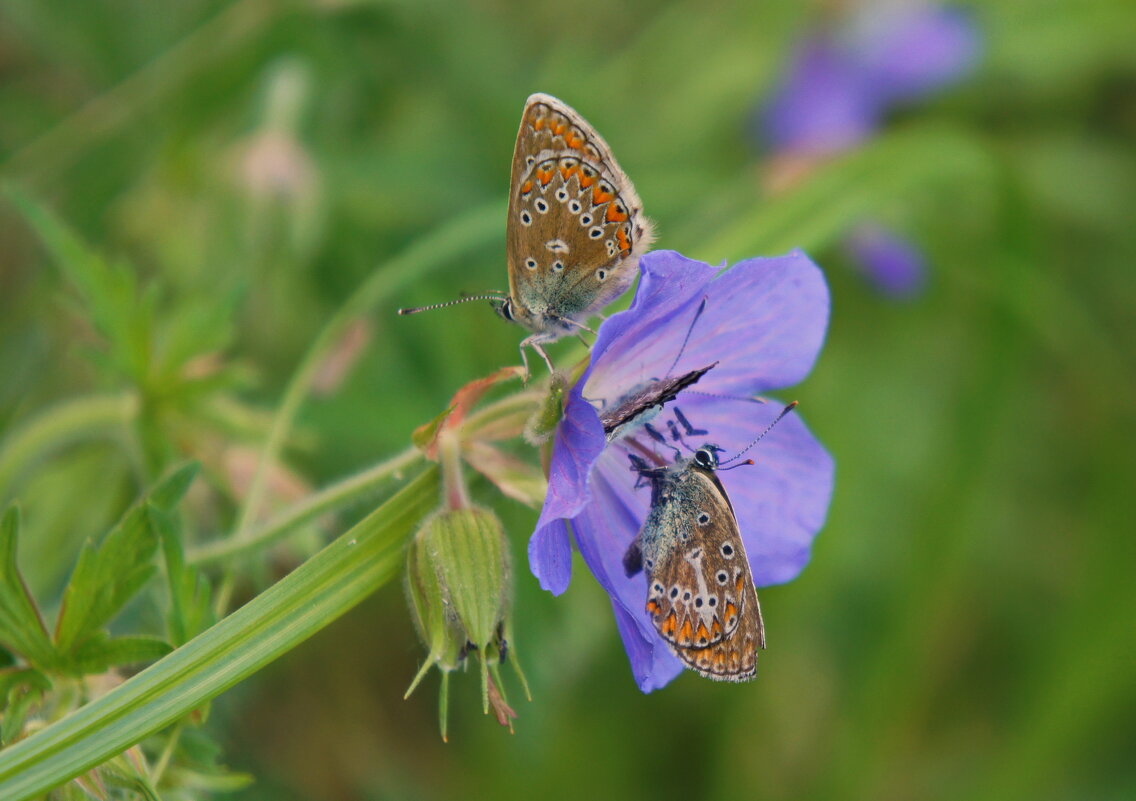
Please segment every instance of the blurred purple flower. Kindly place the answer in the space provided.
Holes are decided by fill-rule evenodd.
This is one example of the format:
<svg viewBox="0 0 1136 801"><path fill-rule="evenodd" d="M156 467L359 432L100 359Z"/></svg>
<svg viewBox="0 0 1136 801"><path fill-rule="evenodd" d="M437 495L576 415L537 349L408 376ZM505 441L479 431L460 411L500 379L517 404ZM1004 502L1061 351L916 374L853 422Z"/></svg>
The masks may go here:
<svg viewBox="0 0 1136 801"><path fill-rule="evenodd" d="M919 294L926 282L926 263L922 252L908 239L877 223L868 222L859 224L846 238L844 244L849 254L864 273L880 291L896 299L905 299Z"/></svg>
<svg viewBox="0 0 1136 801"><path fill-rule="evenodd" d="M838 31L816 34L802 41L786 73L763 112L764 137L776 152L811 156L828 155L858 144L878 129L886 112L895 104L918 99L963 77L975 64L979 51L979 35L969 17L962 10L921 3L909 7L869 2Z"/></svg>
<svg viewBox="0 0 1136 801"><path fill-rule="evenodd" d="M892 106L921 98L960 79L975 66L980 50L979 32L964 10L929 3L905 4L885 3L878 0L864 4L839 30L812 35L800 44L787 72L762 113L760 123L765 141L772 149L783 174L800 175L804 163L851 148L873 135ZM894 298L913 297L924 287L925 260L914 244L874 223L863 223L852 234L845 245L865 276L883 293Z"/></svg>
<svg viewBox="0 0 1136 801"><path fill-rule="evenodd" d="M787 75L764 112L765 137L775 152L809 156L820 156L848 149L869 137L878 127L881 108L864 71L851 67L845 53L833 43L820 38L813 38L802 44Z"/></svg>
<svg viewBox="0 0 1136 801"><path fill-rule="evenodd" d="M608 443L597 409L611 408L648 381L718 363L698 383L662 412L664 421L676 403L694 426L710 431L706 439L733 453L749 444L781 410L781 404L748 399L765 391L796 384L811 371L826 333L830 296L821 271L802 253L743 261L726 272L670 251L654 251L641 259L641 281L631 308L604 322L593 350L590 366L569 394L564 415L556 435L545 504L529 547L531 569L545 589L559 595L569 586L571 566L570 521L581 556L610 597L637 685L645 692L662 687L683 669L653 627L645 610L645 576L626 577L621 559L647 516L650 498L648 487L637 489L628 454L654 449L652 440L635 432ZM798 575L809 559L812 540L826 518L833 485L834 462L797 415L790 415L764 439L754 455L757 464L719 474L734 507L758 586L787 582Z"/></svg>
<svg viewBox="0 0 1136 801"><path fill-rule="evenodd" d="M854 22L851 30L850 49L873 80L877 96L886 104L906 102L921 98L964 78L976 65L981 47L979 32L970 14L961 8L926 3L877 6L869 4Z"/></svg>

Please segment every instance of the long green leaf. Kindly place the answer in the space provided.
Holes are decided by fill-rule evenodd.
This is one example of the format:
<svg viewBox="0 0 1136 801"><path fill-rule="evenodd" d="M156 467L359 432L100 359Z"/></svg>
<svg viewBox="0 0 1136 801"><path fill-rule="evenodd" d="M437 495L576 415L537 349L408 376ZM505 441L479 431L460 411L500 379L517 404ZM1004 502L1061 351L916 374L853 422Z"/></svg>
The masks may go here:
<svg viewBox="0 0 1136 801"><path fill-rule="evenodd" d="M430 468L375 511L282 580L196 638L120 686L66 718L0 752L0 798L10 801L30 799L105 761L175 721L274 660L335 620L393 577L401 561L402 544L421 519L437 505L439 486L436 469Z"/></svg>

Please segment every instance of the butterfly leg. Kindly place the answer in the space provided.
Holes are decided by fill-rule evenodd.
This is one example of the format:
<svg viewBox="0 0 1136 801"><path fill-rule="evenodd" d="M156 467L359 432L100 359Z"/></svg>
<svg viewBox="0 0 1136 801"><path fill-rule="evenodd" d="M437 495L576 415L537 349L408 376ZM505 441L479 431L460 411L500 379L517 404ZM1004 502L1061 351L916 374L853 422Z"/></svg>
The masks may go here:
<svg viewBox="0 0 1136 801"><path fill-rule="evenodd" d="M704 429L695 429L677 406L672 408L677 420L684 430L687 436L704 436L709 434L709 431Z"/></svg>
<svg viewBox="0 0 1136 801"><path fill-rule="evenodd" d="M547 354L540 343L546 339L539 334L533 334L523 340L520 344L520 350L524 372L524 383L527 384L531 377L531 370L528 363L525 348L530 347L541 357L549 369L550 373L554 373L555 369L550 360Z"/></svg>
<svg viewBox="0 0 1136 801"><path fill-rule="evenodd" d="M681 454L681 450L668 442L662 433L650 423L645 423L643 427L647 434L655 441L665 446L674 450L676 457Z"/></svg>

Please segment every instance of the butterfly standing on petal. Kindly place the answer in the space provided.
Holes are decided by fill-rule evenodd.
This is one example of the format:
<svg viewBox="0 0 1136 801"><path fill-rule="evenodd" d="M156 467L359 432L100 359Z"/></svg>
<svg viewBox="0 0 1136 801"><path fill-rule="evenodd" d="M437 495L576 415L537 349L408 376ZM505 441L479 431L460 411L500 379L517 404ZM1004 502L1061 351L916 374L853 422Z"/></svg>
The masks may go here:
<svg viewBox="0 0 1136 801"><path fill-rule="evenodd" d="M622 558L628 578L645 570L648 588L646 610L657 632L685 665L713 680L741 682L755 677L759 649L765 649L764 625L752 571L734 510L718 475L720 447L707 442L689 458L677 460L672 466L651 467L642 457L631 455L632 467L652 488L651 508L643 527ZM728 461L737 462L743 454L762 440L798 404L794 400L749 444ZM676 407L675 412L686 428L693 430ZM655 441L666 442L656 431Z"/></svg>
<svg viewBox="0 0 1136 801"><path fill-rule="evenodd" d="M718 467L717 446L706 444L689 457L669 466L651 468L639 459L635 468L652 486L651 510L639 534L625 556L623 565L629 577L644 569L648 587L646 610L662 639L686 665L709 679L740 682L755 677L759 649L765 648L764 625L748 559L732 505L715 471Z"/></svg>
<svg viewBox="0 0 1136 801"><path fill-rule="evenodd" d="M586 328L585 321L625 291L637 273L638 260L652 241L651 225L642 213L642 204L628 176L621 170L605 140L569 105L547 94L533 94L526 101L513 157L507 227L509 295L500 302L499 314L533 332L520 345L527 373L525 346L531 346L553 370L542 345Z"/></svg>

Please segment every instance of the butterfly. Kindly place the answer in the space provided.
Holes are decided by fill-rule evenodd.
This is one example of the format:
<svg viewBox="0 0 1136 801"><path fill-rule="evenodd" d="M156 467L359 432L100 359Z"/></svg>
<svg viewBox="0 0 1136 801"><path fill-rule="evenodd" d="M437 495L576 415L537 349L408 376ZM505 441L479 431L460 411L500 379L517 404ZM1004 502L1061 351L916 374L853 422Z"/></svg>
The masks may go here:
<svg viewBox="0 0 1136 801"><path fill-rule="evenodd" d="M608 443L620 438L633 428L649 422L668 402L675 400L680 392L696 383L704 375L716 366L718 362L704 367L689 371L683 374L650 381L623 397L618 404L609 409L605 409L600 412L600 418Z"/></svg>
<svg viewBox="0 0 1136 801"><path fill-rule="evenodd" d="M646 573L648 589L646 610L659 635L686 666L713 680L741 682L756 676L758 649L765 649L764 623L747 555L732 505L716 473L719 447L706 443L689 458L664 467L651 468L636 457L638 475L650 482L652 490L651 510L637 538L624 556L624 567L629 578L642 570Z"/></svg>
<svg viewBox="0 0 1136 801"><path fill-rule="evenodd" d="M492 293L429 306L399 309L399 314L409 314L472 300L491 299L502 317L531 331L520 345L526 378L529 374L526 345L538 353L552 372L554 368L542 345L576 332L591 331L585 321L627 290L636 275L638 261L653 240L652 225L642 214L642 204L631 182L615 160L607 143L577 111L557 98L541 93L530 95L525 104L513 156L506 234L509 293Z"/></svg>
<svg viewBox="0 0 1136 801"><path fill-rule="evenodd" d="M652 467L643 459L631 454L632 469L651 486L652 495L649 515L622 560L628 578L644 570L647 580L646 612L659 635L686 666L713 680L741 682L755 677L759 650L766 646L764 625L751 568L733 506L717 474L721 447L707 442L688 458L679 458L671 465ZM733 462L758 442L798 403L788 404L754 441L728 461ZM690 430L687 420L675 409L682 424Z"/></svg>
<svg viewBox="0 0 1136 801"><path fill-rule="evenodd" d="M526 99L513 157L506 233L509 292L497 308L501 316L533 332L521 343L522 360L528 373L525 346L533 347L552 371L552 364L541 345L587 328L584 321L627 290L635 276L638 261L653 239L651 224L642 214L642 204L628 176L621 170L605 140L576 110L553 96L537 93Z"/></svg>

